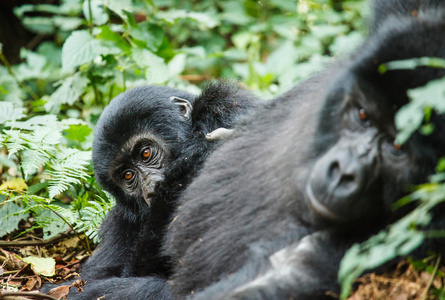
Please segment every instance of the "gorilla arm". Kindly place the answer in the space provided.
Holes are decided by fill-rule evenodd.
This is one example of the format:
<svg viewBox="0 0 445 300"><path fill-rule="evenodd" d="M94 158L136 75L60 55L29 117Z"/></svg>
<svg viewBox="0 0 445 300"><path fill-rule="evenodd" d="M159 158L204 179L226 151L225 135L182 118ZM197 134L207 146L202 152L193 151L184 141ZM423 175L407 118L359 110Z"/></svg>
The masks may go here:
<svg viewBox="0 0 445 300"><path fill-rule="evenodd" d="M325 291L335 291L339 289L337 282L337 275L340 262L346 250L351 246L350 242L343 240L333 231L321 231L307 236L301 240L278 251L267 257L260 257L259 252L256 259L251 258L240 270L221 281L209 287L197 295L194 299L201 300L208 299L209 295L214 299L246 300L251 299L296 299L300 300L329 299ZM232 291L227 291L227 286L236 286L229 282L246 282ZM250 277L250 273L257 273L257 277L249 282L244 279ZM262 270L258 272L260 264Z"/></svg>

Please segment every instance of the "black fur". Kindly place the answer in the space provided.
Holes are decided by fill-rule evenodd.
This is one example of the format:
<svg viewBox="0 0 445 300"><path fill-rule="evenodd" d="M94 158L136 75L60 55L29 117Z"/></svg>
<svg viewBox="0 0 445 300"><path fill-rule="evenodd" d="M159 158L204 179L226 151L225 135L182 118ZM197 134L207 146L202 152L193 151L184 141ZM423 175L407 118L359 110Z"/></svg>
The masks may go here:
<svg viewBox="0 0 445 300"><path fill-rule="evenodd" d="M81 277L86 281L85 292L73 295L69 299L89 299L113 291L112 282L119 291L111 292L114 299L134 298L136 286L144 286L151 291L147 296L156 299L161 299L159 292L169 290L161 287L152 289L169 276L171 271L169 258L160 255L160 244L180 192L184 189L197 174L208 155L216 148L219 142L205 140L206 134L220 127L232 128L238 118L246 114L256 106L256 98L249 92L239 88L234 84L227 82L214 82L204 89L203 93L197 97L182 91L165 87L148 86L132 89L116 97L104 111L97 125L93 149L93 159L97 180L104 188L116 197L116 204L102 225L100 233L102 241L98 248L82 268ZM171 154L165 165L165 179L155 189L156 193L149 207L142 197L129 195L112 181L110 174L110 167L124 144L132 137L147 132L160 136ZM190 123L179 117L178 109L169 99L172 95L189 100L192 104L193 108ZM130 277L131 285L125 284L125 279L112 279L115 277ZM139 278L148 275L156 275L143 284L145 279ZM129 286L128 290L120 290L125 286ZM135 285L132 289L133 279Z"/></svg>

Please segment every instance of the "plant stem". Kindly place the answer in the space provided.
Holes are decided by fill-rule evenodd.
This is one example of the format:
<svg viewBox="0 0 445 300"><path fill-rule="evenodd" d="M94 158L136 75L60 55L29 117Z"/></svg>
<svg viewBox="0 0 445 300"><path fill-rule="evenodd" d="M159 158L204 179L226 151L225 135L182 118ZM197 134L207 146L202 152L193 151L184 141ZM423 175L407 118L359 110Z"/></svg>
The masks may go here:
<svg viewBox="0 0 445 300"><path fill-rule="evenodd" d="M425 290L424 289L422 300L426 300L427 298L428 292L431 287L438 270L441 259L441 255L439 254L435 264L433 272Z"/></svg>
<svg viewBox="0 0 445 300"><path fill-rule="evenodd" d="M92 33L93 25L93 18L92 13L91 0L88 0L88 6L89 16L88 20L89 32Z"/></svg>
<svg viewBox="0 0 445 300"><path fill-rule="evenodd" d="M26 180L24 172L22 165L22 161L20 152L17 153L18 163L18 167L21 173L23 179Z"/></svg>
<svg viewBox="0 0 445 300"><path fill-rule="evenodd" d="M3 52L0 51L0 59L7 69L10 75L15 79L17 83L23 87L34 100L38 100L39 98L39 96L24 82L19 79L13 71L11 66L4 55Z"/></svg>
<svg viewBox="0 0 445 300"><path fill-rule="evenodd" d="M122 70L123 82L123 91L126 91L126 74L125 69Z"/></svg>
<svg viewBox="0 0 445 300"><path fill-rule="evenodd" d="M85 240L80 237L80 235L66 219L59 214L54 210L47 206L43 206L53 212L55 214L63 220L70 228L76 235L78 237L82 244L85 249L90 254L91 252L88 241L86 244Z"/></svg>
<svg viewBox="0 0 445 300"><path fill-rule="evenodd" d="M101 100L100 95L97 88L96 83L92 70L90 69L88 73L89 74L89 78L91 82L93 89L95 97L95 101L99 101ZM93 67L94 69L94 66Z"/></svg>

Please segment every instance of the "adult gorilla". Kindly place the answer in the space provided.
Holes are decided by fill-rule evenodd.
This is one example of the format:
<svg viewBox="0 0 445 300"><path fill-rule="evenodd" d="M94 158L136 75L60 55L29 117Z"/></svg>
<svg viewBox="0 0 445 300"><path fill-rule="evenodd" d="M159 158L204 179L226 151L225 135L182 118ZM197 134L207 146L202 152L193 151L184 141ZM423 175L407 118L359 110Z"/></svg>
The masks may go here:
<svg viewBox="0 0 445 300"><path fill-rule="evenodd" d="M171 223L165 246L166 252L178 263L170 284L177 295L201 299L320 299L325 297L325 291L338 292L337 274L340 260L352 243L364 240L398 218L410 208L393 212L390 205L406 194L408 185L423 183L432 172L439 157L445 155L445 118L434 113L431 119L436 129L429 137L416 133L402 147L395 142L394 116L397 110L408 101L407 90L424 85L430 80L444 76L443 69L420 67L413 70L392 70L383 75L378 72L379 65L391 61L419 57L445 57L445 14L444 1L439 7L437 1L413 1L396 0L390 1L393 13L374 20L374 32L351 60L302 84L275 100L240 128L238 136L227 142L210 157L201 173L185 192L175 220ZM444 227L443 206L436 211L434 225ZM444 250L443 240L434 240L430 246L439 252Z"/></svg>

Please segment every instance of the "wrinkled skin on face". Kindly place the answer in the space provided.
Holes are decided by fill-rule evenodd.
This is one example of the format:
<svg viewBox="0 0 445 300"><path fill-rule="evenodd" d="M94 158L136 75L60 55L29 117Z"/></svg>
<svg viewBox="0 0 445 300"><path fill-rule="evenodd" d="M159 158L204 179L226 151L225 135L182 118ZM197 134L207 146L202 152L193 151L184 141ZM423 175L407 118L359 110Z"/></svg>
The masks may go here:
<svg viewBox="0 0 445 300"><path fill-rule="evenodd" d="M148 133L143 134L132 137L122 148L119 154L110 166L110 175L115 184L122 188L127 194L136 197L143 197L149 206L150 205L155 188L158 183L163 181L164 177L164 167L169 155L169 150L162 140Z"/></svg>
<svg viewBox="0 0 445 300"><path fill-rule="evenodd" d="M366 96L357 79L347 78L339 91L331 94L336 98L341 100L335 120L339 127L337 140L328 151L321 156L315 163L308 180L306 187L306 199L315 212L322 216L335 222L344 222L357 220L379 214L385 213L383 203L378 204L383 195L383 179L385 173L390 173L394 177L391 181L405 180L409 181L409 172L407 166L410 162L410 151L408 146L398 145L395 140L396 130L393 120L395 112L395 107L379 107Z"/></svg>

